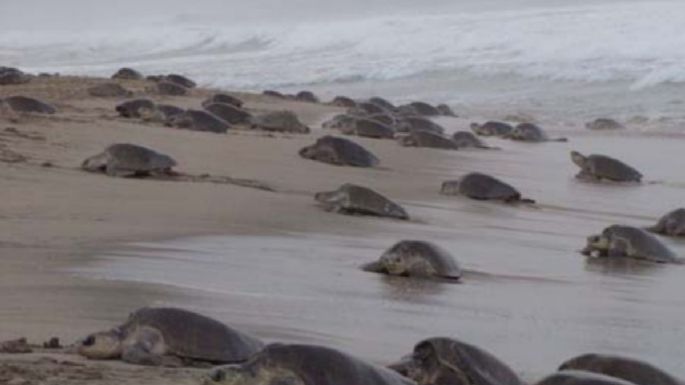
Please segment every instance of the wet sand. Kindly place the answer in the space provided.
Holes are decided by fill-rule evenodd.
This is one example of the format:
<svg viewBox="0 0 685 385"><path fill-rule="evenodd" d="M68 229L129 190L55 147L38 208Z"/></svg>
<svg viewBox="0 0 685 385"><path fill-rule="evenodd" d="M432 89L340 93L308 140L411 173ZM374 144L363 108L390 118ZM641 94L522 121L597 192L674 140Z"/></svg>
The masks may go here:
<svg viewBox="0 0 685 385"><path fill-rule="evenodd" d="M680 155L684 137L634 133L587 133L577 128L551 127L552 134L570 136L570 143L521 144L491 139L502 151L445 151L399 147L394 141L352 138L378 154L383 166L375 170L337 167L300 159L296 151L322 134L321 129L302 136L241 132L223 135L178 130L116 118L113 108L117 100L85 98L84 87L99 80L50 79L19 87L0 87L1 97L20 92L56 103L62 112L53 118L22 117L18 123L3 122L34 139L2 133L2 143L29 158L26 163L0 164L7 199L2 202L0 278L0 340L24 335L37 342L58 335L67 343L89 332L120 322L134 308L146 305L174 305L195 309L251 331L265 339L324 343L384 364L409 351L418 339L438 335L455 336L490 350L530 379L554 370L561 361L573 355L593 351L621 353L643 358L683 376L685 306L681 266L613 266L588 262L576 252L584 246L585 237L612 223L649 225L665 212L682 205L685 177L672 161ZM78 163L116 140L146 145L175 157L184 172L254 179L271 185L275 193L230 185L114 179L79 171ZM431 240L450 250L470 273L459 286L385 278L360 271L357 266L375 258L396 240L410 238ZM333 189L345 182L367 185L404 204L412 218L409 223L325 213L313 203L314 192ZM471 171L489 172L511 183L539 203L538 207L516 207L438 195L440 183ZM567 158L569 149L614 155L640 169L651 183L640 186L593 185L573 180L576 169ZM293 109L312 127L341 109L244 95L250 109ZM197 106L208 90L195 90L192 96L165 100L181 106ZM450 129L465 128L473 117L440 121ZM685 242L665 241L680 254L685 256ZM143 93L144 84L133 82L127 85ZM57 167L39 167L48 160Z"/></svg>

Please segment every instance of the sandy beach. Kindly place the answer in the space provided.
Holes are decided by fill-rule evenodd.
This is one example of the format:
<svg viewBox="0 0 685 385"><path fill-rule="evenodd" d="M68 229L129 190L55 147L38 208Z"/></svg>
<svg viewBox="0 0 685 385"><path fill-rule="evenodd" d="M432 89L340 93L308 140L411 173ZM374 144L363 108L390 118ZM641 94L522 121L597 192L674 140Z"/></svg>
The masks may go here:
<svg viewBox="0 0 685 385"><path fill-rule="evenodd" d="M569 143L529 144L490 139L501 151L448 151L400 147L395 141L352 138L381 158L381 167L370 169L332 166L299 158L297 151L325 133L319 124L344 109L327 105L283 100L252 94L238 93L249 111L293 110L313 131L304 135L237 130L224 134L189 131L118 117L114 107L122 99L89 97L85 89L105 79L66 77L38 78L25 85L0 87L0 98L20 94L53 103L59 111L55 116L0 116L0 170L5 196L0 205L0 340L24 337L37 344L57 335L65 345L93 331L119 324L134 308L168 304L196 310L251 332L267 340L325 343L378 363L387 363L408 352L418 339L442 334L462 338L493 352L530 380L550 372L565 358L590 351L622 352L646 359L683 376L684 337L683 266L615 266L588 263L578 252L587 237L612 223L648 226L664 213L682 205L685 178L673 161L679 157L685 137L632 131L617 134L582 131L582 124L547 127L553 136L569 136ZM362 272L357 268L400 239L427 239L450 249L468 272L463 285L411 284ZM0 355L0 382L11 367L50 372L55 365L71 384L196 383L201 371L140 368L113 363L89 362L69 354L41 352L21 357ZM182 173L252 180L268 185L273 192L234 184L112 178L79 170L82 160L117 142L141 144L174 157ZM413 218L407 222L337 215L323 211L314 203L313 194L349 182L369 186L401 203ZM537 207L511 206L438 195L440 183L472 171L488 172L506 180L540 203ZM577 170L567 156L571 149L614 155L641 169L648 183L641 186L592 185L572 179ZM123 86L155 101L195 109L213 90L198 88L185 97L159 97L146 92L147 81L121 81ZM470 122L484 117L441 118L447 130L467 129ZM679 255L685 255L685 242L665 240ZM48 375L28 379L34 384L57 383Z"/></svg>

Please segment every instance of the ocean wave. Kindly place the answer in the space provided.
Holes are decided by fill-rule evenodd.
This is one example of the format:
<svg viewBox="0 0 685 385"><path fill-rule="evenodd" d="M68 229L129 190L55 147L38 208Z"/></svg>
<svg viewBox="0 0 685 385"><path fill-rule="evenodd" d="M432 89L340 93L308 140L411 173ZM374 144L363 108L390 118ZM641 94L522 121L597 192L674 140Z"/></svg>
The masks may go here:
<svg viewBox="0 0 685 385"><path fill-rule="evenodd" d="M256 88L366 80L386 80L417 76L431 71L466 72L479 76L510 74L527 78L587 82L628 81L637 89L668 83L685 82L685 25L681 21L685 6L680 0L659 2L631 3L432 15L399 16L291 24L268 24L226 27L208 15L205 23L201 16L188 17L178 15L165 19L140 21L134 27L91 30L87 32L24 30L5 31L0 38L0 61L33 70L105 75L124 65L134 66L148 72L176 71L188 74L208 85Z"/></svg>

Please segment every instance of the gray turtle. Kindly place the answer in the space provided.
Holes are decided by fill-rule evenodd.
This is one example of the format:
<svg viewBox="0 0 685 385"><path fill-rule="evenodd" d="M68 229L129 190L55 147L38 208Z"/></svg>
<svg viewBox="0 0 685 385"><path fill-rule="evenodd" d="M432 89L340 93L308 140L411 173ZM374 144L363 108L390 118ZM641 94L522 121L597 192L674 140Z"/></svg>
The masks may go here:
<svg viewBox="0 0 685 385"><path fill-rule="evenodd" d="M659 219L658 223L654 226L648 228L647 230L652 232L669 236L685 236L685 208L680 208L668 213Z"/></svg>
<svg viewBox="0 0 685 385"><path fill-rule="evenodd" d="M415 102L409 103L408 107L409 106L418 114L424 116L439 116L440 112L437 108L429 104L424 102L417 101Z"/></svg>
<svg viewBox="0 0 685 385"><path fill-rule="evenodd" d="M580 252L586 256L609 257L624 257L660 263L682 263L682 260L679 258L658 239L653 235L642 229L629 226L613 225L604 229L601 234L588 237L586 247Z"/></svg>
<svg viewBox="0 0 685 385"><path fill-rule="evenodd" d="M80 341L77 348L79 354L91 359L120 359L129 363L143 365L170 365L177 366L202 362L221 364L244 362L263 348L262 342L255 338L208 317L182 309L170 308L142 308L131 314L124 324L111 330L93 334Z"/></svg>
<svg viewBox="0 0 685 385"><path fill-rule="evenodd" d="M492 354L476 346L454 339L437 337L424 340L415 345L413 352L399 362L388 366L403 375L413 380L419 385L521 385L525 384L512 369Z"/></svg>
<svg viewBox="0 0 685 385"><path fill-rule="evenodd" d="M534 124L530 123L521 123L516 126L510 133L504 136L505 138L517 141L536 143L543 142L548 142L552 141L557 142L565 142L568 140L565 138L558 138L550 139L542 128Z"/></svg>
<svg viewBox="0 0 685 385"><path fill-rule="evenodd" d="M102 153L90 157L84 160L81 167L85 170L91 172L103 172L110 176L125 177L141 177L153 175L169 175L173 167L177 165L176 161L167 155L159 153L146 147L125 143L109 145Z"/></svg>
<svg viewBox="0 0 685 385"><path fill-rule="evenodd" d="M446 104L440 104L436 106L436 108L440 114L440 115L445 116L453 117L457 117L457 114Z"/></svg>
<svg viewBox="0 0 685 385"><path fill-rule="evenodd" d="M537 382L535 385L637 385L630 382L617 378L601 374L578 370L563 370L550 375Z"/></svg>
<svg viewBox="0 0 685 385"><path fill-rule="evenodd" d="M197 84L195 82L188 78L182 75L176 74L171 74L163 76L162 80L164 80L181 86L189 89L191 88L195 88Z"/></svg>
<svg viewBox="0 0 685 385"><path fill-rule="evenodd" d="M371 138L382 139L393 139L395 132L393 128L376 120L361 118L357 118L340 127L340 131L344 134L349 135L354 135Z"/></svg>
<svg viewBox="0 0 685 385"><path fill-rule="evenodd" d="M397 243L383 253L379 260L362 266L362 269L366 271L397 276L411 277L429 279L440 279L452 281L458 281L462 275L462 271L459 265L452 255L438 246L429 242L414 240L404 240Z"/></svg>
<svg viewBox="0 0 685 385"><path fill-rule="evenodd" d="M4 67L0 66L0 85L16 85L28 83L31 79L31 77L22 71L16 68L8 67Z"/></svg>
<svg viewBox="0 0 685 385"><path fill-rule="evenodd" d="M472 123L470 126L472 131L476 134L480 136L489 136L504 137L510 134L514 130L513 126L507 123L496 121L488 121L484 124Z"/></svg>
<svg viewBox="0 0 685 385"><path fill-rule="evenodd" d="M327 129L339 129L346 126L353 124L357 117L351 115L345 114L339 114L326 121L322 123L322 128Z"/></svg>
<svg viewBox="0 0 685 385"><path fill-rule="evenodd" d="M149 108L143 107L138 109L138 114L144 121L161 123L165 124L170 121L174 117L182 114L186 111L184 109L171 105L164 104L160 104L155 106L154 108Z"/></svg>
<svg viewBox="0 0 685 385"><path fill-rule="evenodd" d="M336 96L329 104L333 106L348 108L354 108L357 106L357 102L354 100L348 97L344 96Z"/></svg>
<svg viewBox="0 0 685 385"><path fill-rule="evenodd" d="M369 115L365 118L367 119L379 122L387 126L392 127L398 125L399 121L393 116L387 113L378 113L380 114L375 114Z"/></svg>
<svg viewBox="0 0 685 385"><path fill-rule="evenodd" d="M283 110L281 111L272 111L263 113L256 116L251 120L253 128L267 131L289 133L306 134L310 132L310 128L302 123L299 119L296 114L291 111Z"/></svg>
<svg viewBox="0 0 685 385"><path fill-rule="evenodd" d="M294 99L300 101L312 103L319 103L319 99L317 98L315 94L310 91L300 91L295 95Z"/></svg>
<svg viewBox="0 0 685 385"><path fill-rule="evenodd" d="M387 111L391 112L396 110L397 108L396 106L387 100L383 98L379 97L373 97L368 100L369 103L374 104L382 108Z"/></svg>
<svg viewBox="0 0 685 385"><path fill-rule="evenodd" d="M465 131L456 131L452 136L452 141L455 142L458 148L469 148L490 149L494 149L494 147L491 147L484 144L476 135L471 132Z"/></svg>
<svg viewBox="0 0 685 385"><path fill-rule="evenodd" d="M326 210L343 214L352 215L368 215L392 218L404 220L410 219L407 213L401 206L382 195L368 188L361 186L347 183L341 186L336 190L328 192L320 192L315 194L315 200L319 202Z"/></svg>
<svg viewBox="0 0 685 385"><path fill-rule="evenodd" d="M255 355L247 362L241 365L231 365L218 368L211 372L205 380L204 385L359 385L414 385L412 382L393 371L364 361L336 350L327 347L311 345L271 344Z"/></svg>
<svg viewBox="0 0 685 385"><path fill-rule="evenodd" d="M642 174L632 167L614 158L603 155L594 155L585 156L575 150L570 153L572 161L582 170L575 177L581 179L595 181L605 180L617 182L641 182Z"/></svg>
<svg viewBox="0 0 685 385"><path fill-rule="evenodd" d="M248 112L240 108L230 104L220 103L214 103L203 106L207 111L227 122L231 124L246 124L250 122L253 116Z"/></svg>
<svg viewBox="0 0 685 385"><path fill-rule="evenodd" d="M478 173L469 173L459 180L453 181L447 181L442 184L441 190L441 194L448 195L463 195L472 199L479 200L499 200L508 203L522 202L523 203L535 203L535 201L527 198L522 198L520 192L512 186L489 175Z"/></svg>
<svg viewBox="0 0 685 385"><path fill-rule="evenodd" d="M648 363L638 360L630 358L610 355L594 354L585 354L573 358L562 363L559 370L579 370L601 374L625 380L633 383L637 385L683 385L682 380L676 378L662 370Z"/></svg>
<svg viewBox="0 0 685 385"><path fill-rule="evenodd" d="M139 72L133 69L124 67L120 69L110 77L113 79L124 80L141 80L143 79L143 75Z"/></svg>
<svg viewBox="0 0 685 385"><path fill-rule="evenodd" d="M329 136L325 136L320 138L312 145L303 148L299 151L299 155L303 158L340 166L369 167L376 167L380 162L378 158L359 144L344 138Z"/></svg>
<svg viewBox="0 0 685 385"><path fill-rule="evenodd" d="M203 131L217 133L226 133L229 128L230 130L230 124L218 117L206 111L189 109L184 112L184 113L171 117L167 123L167 125L178 128L193 130L198 131Z"/></svg>
<svg viewBox="0 0 685 385"><path fill-rule="evenodd" d="M443 134L445 130L442 126L428 119L422 117L412 116L408 116L403 119L409 126L409 131L428 131L433 132L439 134Z"/></svg>
<svg viewBox="0 0 685 385"><path fill-rule="evenodd" d="M146 109L153 110L155 107L155 103L148 99L136 99L124 102L116 106L115 109L122 117L129 118L141 118L140 110L144 108Z"/></svg>
<svg viewBox="0 0 685 385"><path fill-rule="evenodd" d="M22 96L12 96L4 99L4 102L12 108L15 112L24 113L53 114L55 114L57 111L55 107L39 100L33 98Z"/></svg>
<svg viewBox="0 0 685 385"><path fill-rule="evenodd" d="M221 93L217 93L208 98L202 102L202 106L205 107L212 104L217 103L221 103L231 105L238 108L242 108L244 102L238 98L227 94Z"/></svg>
<svg viewBox="0 0 685 385"><path fill-rule="evenodd" d="M188 94L188 88L174 82L166 81L162 81L157 84L157 91L160 95L171 96L183 96Z"/></svg>
<svg viewBox="0 0 685 385"><path fill-rule="evenodd" d="M133 95L133 93L122 86L116 83L103 83L90 87L87 91L90 96L97 97L129 97Z"/></svg>
<svg viewBox="0 0 685 385"><path fill-rule="evenodd" d="M445 137L440 134L428 131L419 130L413 131L399 139L399 143L403 146L410 147L420 147L440 149L457 150L459 146L452 139Z"/></svg>
<svg viewBox="0 0 685 385"><path fill-rule="evenodd" d="M387 113L387 111L382 107L376 104L368 102L359 102L356 107L349 110L348 112L353 115L365 116L374 114Z"/></svg>
<svg viewBox="0 0 685 385"><path fill-rule="evenodd" d="M586 128L592 130L616 130L625 128L623 125L615 120L607 118L598 118L593 121L586 123Z"/></svg>

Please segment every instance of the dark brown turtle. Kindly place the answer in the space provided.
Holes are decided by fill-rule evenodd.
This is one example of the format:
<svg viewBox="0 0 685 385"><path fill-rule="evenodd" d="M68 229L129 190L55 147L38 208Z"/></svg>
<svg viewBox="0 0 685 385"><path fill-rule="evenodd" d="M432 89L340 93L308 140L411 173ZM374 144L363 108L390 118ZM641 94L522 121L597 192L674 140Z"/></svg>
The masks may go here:
<svg viewBox="0 0 685 385"><path fill-rule="evenodd" d="M613 355L593 354L584 354L568 360L561 364L559 370L577 370L602 374L628 381L637 385L683 385L683 381L648 363L635 359Z"/></svg>
<svg viewBox="0 0 685 385"><path fill-rule="evenodd" d="M329 136L325 136L318 139L315 143L300 150L299 155L303 158L340 166L369 167L376 167L380 162L378 158L359 144L344 138Z"/></svg>
<svg viewBox="0 0 685 385"><path fill-rule="evenodd" d="M459 265L452 255L438 246L430 242L414 240L403 240L394 245L383 253L379 260L362 266L362 269L366 271L390 275L428 279L438 279L456 282L462 277L462 271Z"/></svg>
<svg viewBox="0 0 685 385"><path fill-rule="evenodd" d="M499 200L508 203L522 202L523 203L535 203L535 201L526 198L522 198L520 192L510 185L492 176L480 173L469 173L459 180L453 181L447 181L442 184L441 190L441 194L448 195L463 195L472 199L479 200Z"/></svg>
<svg viewBox="0 0 685 385"><path fill-rule="evenodd" d="M405 220L410 218L401 206L373 190L362 186L347 183L342 185L336 190L328 192L322 192L316 193L315 198L324 208L325 210L348 215L367 215L385 217Z"/></svg>
<svg viewBox="0 0 685 385"><path fill-rule="evenodd" d="M300 91L294 96L295 100L312 103L319 103L319 99L317 98L315 94L310 91Z"/></svg>
<svg viewBox="0 0 685 385"><path fill-rule="evenodd" d="M113 79L122 80L141 80L143 79L143 75L139 72L133 69L124 67L120 69L110 77Z"/></svg>
<svg viewBox="0 0 685 385"><path fill-rule="evenodd" d="M91 359L120 359L129 363L143 365L179 365L206 362L214 364L241 363L264 348L262 342L251 336L208 317L186 310L174 308L142 308L131 314L125 323L111 330L92 334L78 343L77 350L79 354Z"/></svg>
<svg viewBox="0 0 685 385"><path fill-rule="evenodd" d="M415 345L413 352L398 362L388 367L411 379L419 385L526 385L511 368L492 354L476 346L454 339L437 337L424 340Z"/></svg>
<svg viewBox="0 0 685 385"><path fill-rule="evenodd" d="M4 99L3 101L12 108L15 112L22 113L54 114L57 112L56 108L48 104L37 99L32 98L23 96L11 96Z"/></svg>

